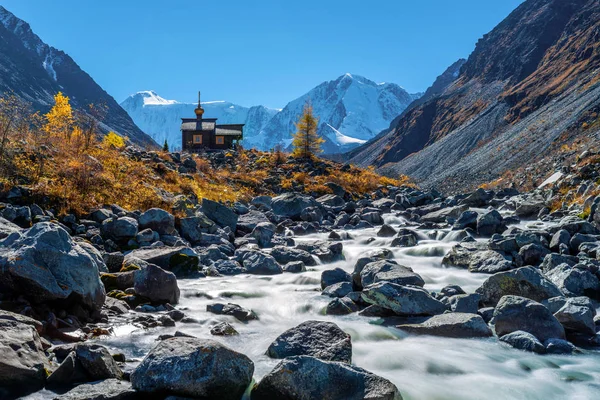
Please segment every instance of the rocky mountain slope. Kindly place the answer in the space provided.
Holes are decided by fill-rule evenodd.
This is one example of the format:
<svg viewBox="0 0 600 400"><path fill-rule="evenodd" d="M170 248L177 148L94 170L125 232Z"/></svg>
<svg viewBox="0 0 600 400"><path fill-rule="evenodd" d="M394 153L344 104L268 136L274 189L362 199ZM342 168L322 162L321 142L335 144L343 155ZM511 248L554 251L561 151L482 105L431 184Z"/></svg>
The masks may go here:
<svg viewBox="0 0 600 400"><path fill-rule="evenodd" d="M389 132L349 155L351 162L363 165L372 164L388 174L406 173L425 186L437 186L450 191L471 187L497 178L507 171L523 166L575 137L592 136L596 131L597 110L600 105L600 86L598 82L598 64L600 60L597 44L600 15L600 3L589 0L527 0L492 31L480 40L455 81L442 92L407 112L391 125Z"/></svg>
<svg viewBox="0 0 600 400"><path fill-rule="evenodd" d="M81 69L69 55L46 44L33 32L28 24L0 6L0 93L13 93L32 104L34 109L46 112L53 103L53 96L60 91L69 97L73 106L81 111L90 104L104 104L107 108L107 114L103 122L103 131L112 130L131 139L131 141L139 145L150 145L155 143L136 126L129 116L108 93L103 90L86 72Z"/></svg>
<svg viewBox="0 0 600 400"><path fill-rule="evenodd" d="M245 123L244 134L244 145L262 150L268 150L280 145L286 148L291 144L291 133L295 132L295 123L305 103L310 100L316 115L320 118L319 132L326 140L324 147L325 153L337 153L345 151L364 143L385 128L414 100L420 97L420 94L410 94L396 84L388 83L378 84L360 76L345 74L335 80L323 83L302 96L289 103L281 110L268 109L262 106L256 106L248 108L227 102L211 102L203 103L207 117L217 117L221 123ZM179 118L193 116L194 103L183 103L172 100L165 100L152 91L143 91L131 96L121 104L140 128L161 143L166 138L176 148L180 146Z"/></svg>
<svg viewBox="0 0 600 400"><path fill-rule="evenodd" d="M188 103L171 100L166 100L153 91L142 91L130 96L120 104L124 108L139 127L161 145L166 139L172 148L181 148L181 133L180 128L181 118L193 118L197 103ZM260 131L278 111L261 106L245 107L225 101L202 102L206 117L218 118L218 123L229 124L244 123L244 137L252 137L258 135Z"/></svg>

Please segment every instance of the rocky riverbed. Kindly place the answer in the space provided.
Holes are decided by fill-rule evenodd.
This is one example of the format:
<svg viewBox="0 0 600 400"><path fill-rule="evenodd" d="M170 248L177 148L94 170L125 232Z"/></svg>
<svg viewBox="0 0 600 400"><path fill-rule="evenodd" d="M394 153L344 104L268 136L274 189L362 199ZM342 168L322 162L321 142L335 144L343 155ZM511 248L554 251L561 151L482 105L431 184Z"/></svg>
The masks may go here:
<svg viewBox="0 0 600 400"><path fill-rule="evenodd" d="M483 398L584 399L600 396L600 341L597 312L600 295L600 216L593 198L591 212L582 219L578 207L549 210L550 192L480 191L451 197L407 187L386 187L366 198L353 200L343 191L317 198L295 193L260 197L228 207L206 200L199 204L183 199L169 212L157 209L131 213L114 206L92 212L89 216L55 218L50 211L34 206L7 205L2 209L0 253L0 283L2 288L0 348L0 383L3 398L115 399L177 396L191 398L314 399L479 399Z"/></svg>

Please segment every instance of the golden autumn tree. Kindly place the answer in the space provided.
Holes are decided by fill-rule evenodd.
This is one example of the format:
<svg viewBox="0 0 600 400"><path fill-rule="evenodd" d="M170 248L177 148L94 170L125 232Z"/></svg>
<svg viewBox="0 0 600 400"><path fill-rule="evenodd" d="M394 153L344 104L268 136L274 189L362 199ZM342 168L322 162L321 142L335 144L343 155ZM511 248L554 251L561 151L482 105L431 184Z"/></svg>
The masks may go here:
<svg viewBox="0 0 600 400"><path fill-rule="evenodd" d="M304 107L303 112L295 126L296 126L296 132L293 136L292 144L293 148L292 156L300 158L309 159L322 152L321 145L325 140L317 134L318 122L318 118L314 116L312 106L307 102Z"/></svg>
<svg viewBox="0 0 600 400"><path fill-rule="evenodd" d="M61 137L68 140L71 136L74 122L73 110L69 102L69 98L61 93L63 92L58 92L54 97L55 104L47 114L45 114L46 122L44 129L51 137Z"/></svg>

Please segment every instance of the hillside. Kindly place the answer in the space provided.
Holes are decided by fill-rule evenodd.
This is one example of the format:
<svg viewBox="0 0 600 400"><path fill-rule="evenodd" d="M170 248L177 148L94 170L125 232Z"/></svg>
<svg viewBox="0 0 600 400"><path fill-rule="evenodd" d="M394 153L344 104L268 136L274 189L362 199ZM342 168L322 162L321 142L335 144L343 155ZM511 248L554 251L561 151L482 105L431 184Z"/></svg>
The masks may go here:
<svg viewBox="0 0 600 400"><path fill-rule="evenodd" d="M134 123L129 116L110 95L101 88L69 55L46 44L32 30L28 23L18 18L0 5L0 85L0 94L13 93L31 104L36 111L47 112L53 103L53 96L60 91L70 98L74 108L83 111L87 110L90 104L106 106L106 114L102 121L102 132L114 131L129 138L132 142L142 146L155 145L154 141L140 130Z"/></svg>
<svg viewBox="0 0 600 400"><path fill-rule="evenodd" d="M470 188L497 178L507 171L518 168L555 150L576 137L592 137L595 131L600 92L597 78L599 58L597 35L600 17L600 5L596 0L527 0L493 30L478 42L474 51L461 68L457 79L441 93L411 109L394 122L387 133L350 154L350 162L362 165L374 165L381 171L389 174L406 173L425 186L436 186L451 192Z"/></svg>

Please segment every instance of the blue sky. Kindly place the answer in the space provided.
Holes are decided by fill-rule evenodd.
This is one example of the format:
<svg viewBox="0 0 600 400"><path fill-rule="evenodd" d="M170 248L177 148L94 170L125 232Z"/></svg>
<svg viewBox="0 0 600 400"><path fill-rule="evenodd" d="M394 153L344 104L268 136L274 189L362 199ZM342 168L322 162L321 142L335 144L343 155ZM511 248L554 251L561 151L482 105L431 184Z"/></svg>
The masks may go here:
<svg viewBox="0 0 600 400"><path fill-rule="evenodd" d="M424 91L445 68L458 59L469 55L478 39L505 18L523 0L372 0L368 1L308 0L299 1L279 0L107 0L94 2L78 0L0 0L1 5L31 24L32 28L45 42L66 52L108 92L119 102L135 91L152 89L165 98L194 102L198 88L203 91L203 100L227 100L247 106L261 104L271 107L281 107L323 81L334 79L347 72L362 75L377 82L396 82L411 92Z"/></svg>

